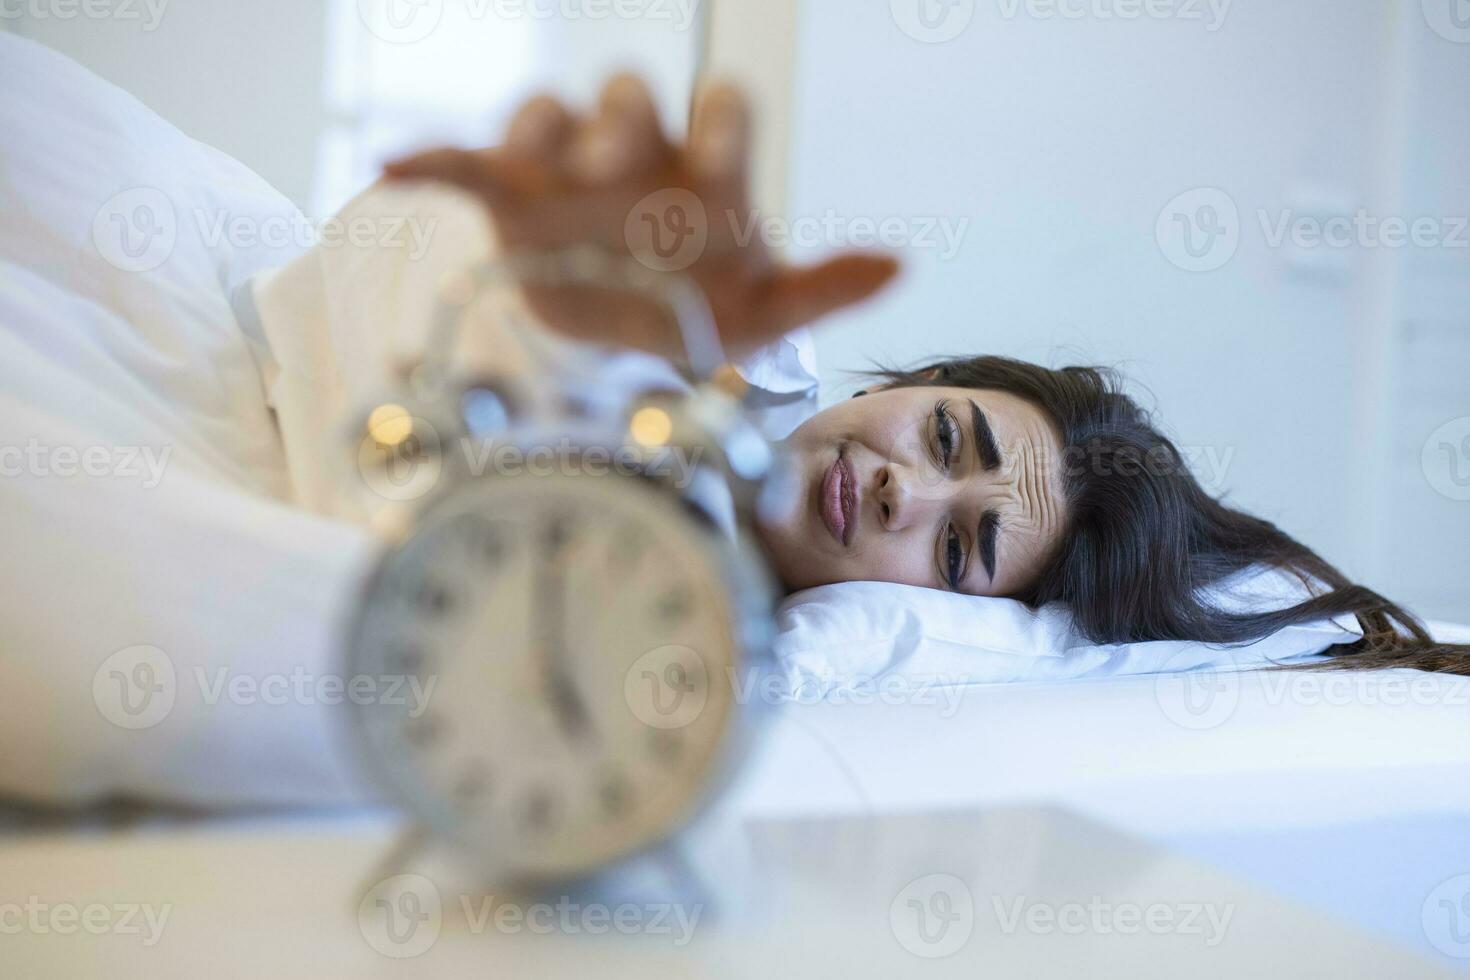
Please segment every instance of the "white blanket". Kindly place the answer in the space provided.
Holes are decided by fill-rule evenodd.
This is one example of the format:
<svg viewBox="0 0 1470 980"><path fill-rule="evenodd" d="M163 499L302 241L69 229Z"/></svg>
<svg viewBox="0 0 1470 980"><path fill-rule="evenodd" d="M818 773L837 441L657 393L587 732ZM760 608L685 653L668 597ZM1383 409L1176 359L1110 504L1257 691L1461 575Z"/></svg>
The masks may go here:
<svg viewBox="0 0 1470 980"><path fill-rule="evenodd" d="M402 355L416 352L440 276L489 253L487 226L475 203L444 190L374 190L348 207L348 234L305 250L299 211L241 164L186 137L126 94L40 46L0 33L0 360L7 378L0 396L0 537L10 548L0 579L0 688L11 694L0 716L0 792L40 801L81 803L116 794L208 804L358 801L373 793L354 771L347 730L342 628L376 548L333 482L353 471L345 418L386 390ZM771 425L788 429L811 403L810 340L802 333L763 351L743 368L751 382L787 396ZM402 252L350 233L354 217L388 218L408 211L433 235ZM625 375L658 370L652 359L625 356ZM242 326L235 309L259 313Z"/></svg>

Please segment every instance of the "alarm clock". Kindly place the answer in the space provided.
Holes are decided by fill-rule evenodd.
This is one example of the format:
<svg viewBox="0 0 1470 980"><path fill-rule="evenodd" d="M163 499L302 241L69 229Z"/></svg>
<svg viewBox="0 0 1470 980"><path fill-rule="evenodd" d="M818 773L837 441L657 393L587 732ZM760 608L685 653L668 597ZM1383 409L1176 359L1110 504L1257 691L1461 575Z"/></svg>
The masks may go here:
<svg viewBox="0 0 1470 980"><path fill-rule="evenodd" d="M380 456L371 522L390 538L353 612L346 647L347 676L398 679L422 696L354 700L352 739L368 770L429 837L448 845L484 886L534 888L594 877L674 840L712 805L752 745L767 700L752 695L768 668L777 589L755 542L754 526L781 481L782 462L741 408L742 381L725 362L704 299L690 281L591 249L507 256L444 282L424 359L402 387L358 418L353 439L359 477L367 454ZM508 377L455 376L449 353L473 321L488 292L550 286L629 290L666 309L683 342L691 385L631 392L591 405L562 386ZM530 350L545 342L544 335L521 324L513 329Z"/></svg>

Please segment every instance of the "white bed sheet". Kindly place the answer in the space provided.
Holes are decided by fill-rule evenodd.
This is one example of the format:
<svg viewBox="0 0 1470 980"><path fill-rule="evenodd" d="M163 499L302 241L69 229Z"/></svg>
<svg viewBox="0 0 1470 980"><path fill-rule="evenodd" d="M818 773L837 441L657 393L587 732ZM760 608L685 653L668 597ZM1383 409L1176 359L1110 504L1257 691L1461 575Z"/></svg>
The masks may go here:
<svg viewBox="0 0 1470 980"><path fill-rule="evenodd" d="M883 812L1005 803L1043 802L1061 805L1144 836L1260 828L1310 827L1417 813L1470 813L1470 677L1400 670L1331 672L1207 672L1031 684L982 685L918 690L886 701L787 705L737 791L737 806L758 814ZM1470 628L1436 623L1436 636L1470 641Z"/></svg>

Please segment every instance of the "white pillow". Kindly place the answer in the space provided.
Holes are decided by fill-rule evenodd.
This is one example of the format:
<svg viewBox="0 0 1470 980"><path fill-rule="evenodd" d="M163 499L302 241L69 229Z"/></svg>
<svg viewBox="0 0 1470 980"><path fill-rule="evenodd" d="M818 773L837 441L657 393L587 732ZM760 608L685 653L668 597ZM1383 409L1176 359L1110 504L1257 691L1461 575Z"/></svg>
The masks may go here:
<svg viewBox="0 0 1470 980"><path fill-rule="evenodd" d="M775 651L792 696L799 700L864 689L885 675L912 686L1034 681L1207 669L1238 669L1311 658L1333 644L1351 642L1361 636L1353 617L1289 627L1245 646L1219 647L1184 640L1094 645L1075 631L1068 610L1055 604L1033 611L1017 600L963 596L933 589L878 582L848 582L804 590L786 599L779 612ZM1212 593L1212 602L1227 608L1282 608L1305 596L1303 586L1289 575L1269 568L1240 573Z"/></svg>

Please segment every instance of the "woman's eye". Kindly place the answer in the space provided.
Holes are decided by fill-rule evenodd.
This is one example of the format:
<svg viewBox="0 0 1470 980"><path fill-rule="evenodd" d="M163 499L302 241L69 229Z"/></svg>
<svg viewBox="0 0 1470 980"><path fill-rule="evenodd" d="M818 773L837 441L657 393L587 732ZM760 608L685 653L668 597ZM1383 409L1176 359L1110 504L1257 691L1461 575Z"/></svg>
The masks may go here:
<svg viewBox="0 0 1470 980"><path fill-rule="evenodd" d="M963 570L964 558L963 543L952 525L949 525L946 530L945 557L946 578L952 590L957 588Z"/></svg>
<svg viewBox="0 0 1470 980"><path fill-rule="evenodd" d="M937 462L943 469L952 466L957 454L958 432L958 425L949 410L947 402L940 402L935 408L935 437Z"/></svg>

